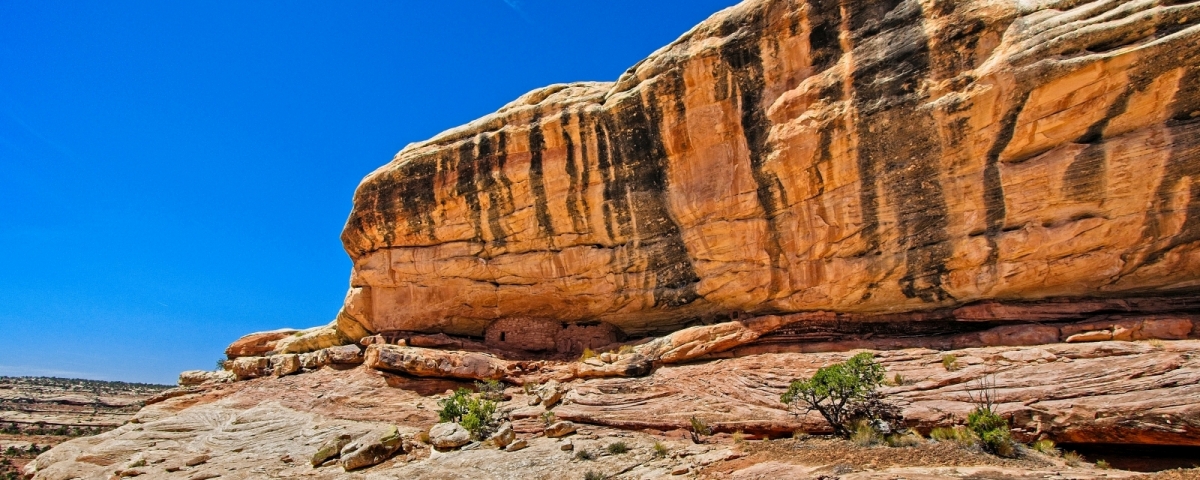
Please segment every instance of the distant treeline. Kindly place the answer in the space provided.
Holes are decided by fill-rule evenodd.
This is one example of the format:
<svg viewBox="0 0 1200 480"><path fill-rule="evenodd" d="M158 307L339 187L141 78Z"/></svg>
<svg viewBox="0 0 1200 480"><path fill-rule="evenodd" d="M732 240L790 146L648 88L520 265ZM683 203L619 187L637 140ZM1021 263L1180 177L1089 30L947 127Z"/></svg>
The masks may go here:
<svg viewBox="0 0 1200 480"><path fill-rule="evenodd" d="M159 391L174 388L174 385L167 385L125 382L117 381L105 381L82 379L72 379L53 377L12 377L0 376L0 384L13 384L62 388L84 390L146 390Z"/></svg>

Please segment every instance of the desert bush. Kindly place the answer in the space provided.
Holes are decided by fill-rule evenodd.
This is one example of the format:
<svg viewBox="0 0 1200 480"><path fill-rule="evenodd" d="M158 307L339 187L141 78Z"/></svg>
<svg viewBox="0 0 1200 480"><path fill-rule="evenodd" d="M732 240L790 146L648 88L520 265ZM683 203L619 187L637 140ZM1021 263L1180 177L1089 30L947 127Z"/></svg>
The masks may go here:
<svg viewBox="0 0 1200 480"><path fill-rule="evenodd" d="M596 353L590 348L585 348L581 355L580 361L584 361L596 357Z"/></svg>
<svg viewBox="0 0 1200 480"><path fill-rule="evenodd" d="M943 442L955 442L965 446L971 446L976 445L977 439L972 431L963 426L957 426L953 427L939 427L932 430L930 434L930 438L936 441Z"/></svg>
<svg viewBox="0 0 1200 480"><path fill-rule="evenodd" d="M548 427L549 426L556 422L556 414L552 411L547 410L540 415L540 418L544 426Z"/></svg>
<svg viewBox="0 0 1200 480"><path fill-rule="evenodd" d="M218 359L216 362L216 370L224 370L226 365L227 360L225 359Z"/></svg>
<svg viewBox="0 0 1200 480"><path fill-rule="evenodd" d="M1060 455L1060 451L1056 447L1056 443L1049 439L1041 439L1034 442L1031 446L1034 450L1047 455L1056 456Z"/></svg>
<svg viewBox="0 0 1200 480"><path fill-rule="evenodd" d="M922 439L918 434L911 433L899 433L886 436L884 440L887 445L894 448L913 447L923 444Z"/></svg>
<svg viewBox="0 0 1200 480"><path fill-rule="evenodd" d="M732 435L732 440L736 443L742 443L745 441L746 435L742 430L737 430Z"/></svg>
<svg viewBox="0 0 1200 480"><path fill-rule="evenodd" d="M858 420L873 421L872 412L887 408L876 392L884 377L884 370L871 353L862 352L845 361L821 368L810 378L793 381L780 399L791 409L807 413L815 410L828 422L838 436L849 437L854 433L853 423Z"/></svg>
<svg viewBox="0 0 1200 480"><path fill-rule="evenodd" d="M622 355L628 354L634 352L634 347L631 345L622 345L618 350L617 354Z"/></svg>
<svg viewBox="0 0 1200 480"><path fill-rule="evenodd" d="M1007 420L995 411L995 380L993 375L987 375L979 379L977 388L973 391L967 391L976 407L967 417L967 427L980 439L980 444L984 450L1002 457L1012 457L1016 454L1015 443L1011 436L1010 428Z"/></svg>
<svg viewBox="0 0 1200 480"><path fill-rule="evenodd" d="M1095 466L1100 469L1110 469L1111 465L1105 460L1101 459L1096 461Z"/></svg>
<svg viewBox="0 0 1200 480"><path fill-rule="evenodd" d="M584 449L576 450L574 457L578 460L585 461L589 461L594 460L595 456L593 453L588 450Z"/></svg>
<svg viewBox="0 0 1200 480"><path fill-rule="evenodd" d="M1072 451L1068 451L1063 453L1062 457L1066 464L1073 467L1077 466L1083 462L1084 460L1082 456L1076 452Z"/></svg>
<svg viewBox="0 0 1200 480"><path fill-rule="evenodd" d="M606 449L608 453L616 455L623 454L629 451L629 447L623 442L620 441L609 444Z"/></svg>
<svg viewBox="0 0 1200 480"><path fill-rule="evenodd" d="M584 477L585 480L605 480L607 477L603 474L599 472L595 471L587 471Z"/></svg>
<svg viewBox="0 0 1200 480"><path fill-rule="evenodd" d="M653 446L654 456L661 458L666 456L669 452L669 448L664 444L660 442L656 442Z"/></svg>
<svg viewBox="0 0 1200 480"><path fill-rule="evenodd" d="M859 420L854 427L849 439L857 445L863 447L868 447L878 444L882 439L881 435L866 421Z"/></svg>
<svg viewBox="0 0 1200 480"><path fill-rule="evenodd" d="M690 433L691 439L695 444L703 443L703 437L712 435L713 431L706 421L700 418L692 416L690 420L691 428Z"/></svg>
<svg viewBox="0 0 1200 480"><path fill-rule="evenodd" d="M958 370L960 366L957 360L957 357L952 354L945 354L941 357L942 365L946 371L953 371Z"/></svg>
<svg viewBox="0 0 1200 480"><path fill-rule="evenodd" d="M471 391L465 388L460 388L449 397L438 401L438 405L441 407L438 413L440 422L456 422L471 433L473 438L480 440L489 436L499 424L499 420L496 416L497 405L494 401L484 398L480 395L473 395Z"/></svg>
<svg viewBox="0 0 1200 480"><path fill-rule="evenodd" d="M484 382L475 382L476 389L483 399L499 402L504 400L504 393L505 385L497 380L488 380Z"/></svg>

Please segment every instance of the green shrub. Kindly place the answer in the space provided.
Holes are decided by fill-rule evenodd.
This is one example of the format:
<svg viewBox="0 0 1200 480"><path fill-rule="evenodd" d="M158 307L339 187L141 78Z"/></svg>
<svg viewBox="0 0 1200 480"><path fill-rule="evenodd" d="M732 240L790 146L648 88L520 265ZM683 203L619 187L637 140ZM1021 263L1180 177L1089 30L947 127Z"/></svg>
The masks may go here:
<svg viewBox="0 0 1200 480"><path fill-rule="evenodd" d="M588 471L583 478L586 480L605 480L607 477L603 474L599 472L593 471Z"/></svg>
<svg viewBox="0 0 1200 480"><path fill-rule="evenodd" d="M944 354L941 358L943 367L947 371L953 371L958 370L960 366L957 360L957 357L952 354Z"/></svg>
<svg viewBox="0 0 1200 480"><path fill-rule="evenodd" d="M1010 433L1010 429L1007 420L992 410L983 406L975 408L968 416L967 426L980 440L981 446L988 452L1004 457L1012 457L1015 453L1015 446Z"/></svg>
<svg viewBox="0 0 1200 480"><path fill-rule="evenodd" d="M653 448L654 452L654 456L661 458L666 456L669 452L669 448L664 444L660 442L655 442Z"/></svg>
<svg viewBox="0 0 1200 480"><path fill-rule="evenodd" d="M1074 467L1078 465L1085 460L1081 455L1076 452L1072 451L1068 451L1063 453L1062 457L1067 465Z"/></svg>
<svg viewBox="0 0 1200 480"><path fill-rule="evenodd" d="M1056 456L1060 455L1060 451L1056 447L1056 443L1049 439L1040 439L1033 443L1032 447L1034 450L1047 455Z"/></svg>
<svg viewBox="0 0 1200 480"><path fill-rule="evenodd" d="M1111 465L1105 460L1101 459L1096 461L1095 466L1100 469L1110 469Z"/></svg>
<svg viewBox="0 0 1200 480"><path fill-rule="evenodd" d="M618 441L613 443L609 444L606 449L610 454L618 455L623 454L629 451L628 445L623 442Z"/></svg>
<svg viewBox="0 0 1200 480"><path fill-rule="evenodd" d="M544 426L548 427L549 426L556 422L556 414L552 411L547 410L540 415L540 418Z"/></svg>
<svg viewBox="0 0 1200 480"><path fill-rule="evenodd" d="M968 428L961 426L957 426L952 428L944 427L939 427L932 430L930 434L930 438L936 441L943 442L955 442L965 446L975 445L977 442L976 436Z"/></svg>
<svg viewBox="0 0 1200 480"><path fill-rule="evenodd" d="M438 413L440 422L456 422L471 433L476 440L482 440L492 433L499 422L496 416L497 405L494 401L484 398L480 395L472 395L471 391L465 388L460 388L449 397L438 401L438 405L441 407Z"/></svg>
<svg viewBox="0 0 1200 480"><path fill-rule="evenodd" d="M586 461L590 461L594 459L595 455L589 451L585 449L581 449L575 452L574 457L578 460Z"/></svg>
<svg viewBox="0 0 1200 480"><path fill-rule="evenodd" d="M853 432L852 423L855 419L850 410L867 399L877 390L884 377L884 370L871 353L864 352L856 355L844 362L822 367L810 378L793 381L780 399L784 403L791 409L804 409L804 413L815 410L828 422L838 436L849 437Z"/></svg>
<svg viewBox="0 0 1200 480"><path fill-rule="evenodd" d="M693 442L698 444L703 442L703 437L712 435L713 431L706 421L700 418L692 416L690 420L691 428L690 435Z"/></svg>

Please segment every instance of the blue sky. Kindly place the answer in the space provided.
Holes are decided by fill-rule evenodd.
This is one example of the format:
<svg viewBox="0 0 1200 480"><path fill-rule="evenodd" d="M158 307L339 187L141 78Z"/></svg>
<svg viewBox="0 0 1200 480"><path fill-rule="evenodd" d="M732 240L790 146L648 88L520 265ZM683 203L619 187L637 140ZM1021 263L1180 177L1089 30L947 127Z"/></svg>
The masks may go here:
<svg viewBox="0 0 1200 480"><path fill-rule="evenodd" d="M306 327L328 323L340 307L351 265L338 240L357 182L405 145L488 113L529 90L551 83L610 79L716 11L736 3L732 0L638 1L483 0L318 2L314 1L92 2L0 0L0 375L50 375L172 384L179 370L212 368L228 343L244 333L287 326Z"/></svg>

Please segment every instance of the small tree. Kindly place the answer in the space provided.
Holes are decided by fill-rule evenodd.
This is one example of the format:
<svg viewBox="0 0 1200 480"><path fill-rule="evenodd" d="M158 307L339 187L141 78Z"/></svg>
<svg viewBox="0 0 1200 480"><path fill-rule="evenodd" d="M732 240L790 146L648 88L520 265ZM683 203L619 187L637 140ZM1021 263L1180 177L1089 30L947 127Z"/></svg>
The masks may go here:
<svg viewBox="0 0 1200 480"><path fill-rule="evenodd" d="M874 360L873 354L863 351L844 362L822 367L810 378L793 381L788 389L781 397L781 401L788 405L789 409L802 410L801 415L815 410L828 422L838 436L849 437L852 432L851 425L856 418L850 413L855 405L871 397L884 379L884 368Z"/></svg>
<svg viewBox="0 0 1200 480"><path fill-rule="evenodd" d="M452 396L438 401L440 408L438 413L440 422L452 422L459 423L462 427L470 432L475 439L482 440L492 433L499 423L496 417L497 405L494 401L475 395L467 388L459 388Z"/></svg>
<svg viewBox="0 0 1200 480"><path fill-rule="evenodd" d="M967 420L967 427L978 436L981 446L988 452L1004 457L1013 457L1016 453L1015 444L1011 436L1011 431L1007 419L995 412L996 394L995 378L994 374L989 374L978 379L976 388L967 392L975 407L969 414Z"/></svg>

